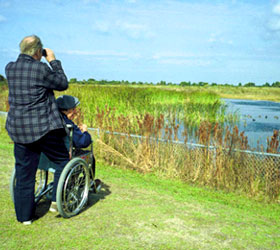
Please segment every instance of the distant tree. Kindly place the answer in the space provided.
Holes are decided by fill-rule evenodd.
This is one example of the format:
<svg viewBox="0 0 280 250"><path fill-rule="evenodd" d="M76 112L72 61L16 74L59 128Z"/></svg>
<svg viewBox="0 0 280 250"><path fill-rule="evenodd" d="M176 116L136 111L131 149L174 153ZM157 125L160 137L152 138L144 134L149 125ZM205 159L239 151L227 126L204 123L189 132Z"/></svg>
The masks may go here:
<svg viewBox="0 0 280 250"><path fill-rule="evenodd" d="M102 79L102 81L101 79L98 83L102 85L104 85L108 82L107 81Z"/></svg>
<svg viewBox="0 0 280 250"><path fill-rule="evenodd" d="M114 85L119 85L121 83L118 81L113 80L109 82L109 84Z"/></svg>
<svg viewBox="0 0 280 250"><path fill-rule="evenodd" d="M69 83L77 83L77 78L71 78L69 81Z"/></svg>
<svg viewBox="0 0 280 250"><path fill-rule="evenodd" d="M270 84L267 82L262 86L266 87L270 87Z"/></svg>
<svg viewBox="0 0 280 250"><path fill-rule="evenodd" d="M96 80L94 78L90 78L89 77L88 82L95 82Z"/></svg>
<svg viewBox="0 0 280 250"><path fill-rule="evenodd" d="M207 86L209 84L206 82L199 82L198 85L201 86Z"/></svg>
<svg viewBox="0 0 280 250"><path fill-rule="evenodd" d="M120 83L120 84L125 85L131 84L127 81L122 80Z"/></svg>
<svg viewBox="0 0 280 250"><path fill-rule="evenodd" d="M213 83L215 82L211 83L211 86L217 86L217 83Z"/></svg>
<svg viewBox="0 0 280 250"><path fill-rule="evenodd" d="M255 83L251 82L247 82L249 83L244 84L244 87L254 87L255 85Z"/></svg>
<svg viewBox="0 0 280 250"><path fill-rule="evenodd" d="M156 84L158 85L166 85L166 82L165 81L161 81Z"/></svg>
<svg viewBox="0 0 280 250"><path fill-rule="evenodd" d="M226 87L233 86L227 83L225 83L224 86L228 86Z"/></svg>
<svg viewBox="0 0 280 250"><path fill-rule="evenodd" d="M270 86L275 87L280 87L280 82L278 81L275 82Z"/></svg>
<svg viewBox="0 0 280 250"><path fill-rule="evenodd" d="M240 83L239 81L238 86L241 87L242 85L241 81Z"/></svg>
<svg viewBox="0 0 280 250"><path fill-rule="evenodd" d="M123 85L129 85L130 83L130 82L126 80L127 81L122 80L121 83Z"/></svg>
<svg viewBox="0 0 280 250"><path fill-rule="evenodd" d="M187 81L183 81L178 85L183 86L190 86L191 84L191 82L190 81L186 82Z"/></svg>

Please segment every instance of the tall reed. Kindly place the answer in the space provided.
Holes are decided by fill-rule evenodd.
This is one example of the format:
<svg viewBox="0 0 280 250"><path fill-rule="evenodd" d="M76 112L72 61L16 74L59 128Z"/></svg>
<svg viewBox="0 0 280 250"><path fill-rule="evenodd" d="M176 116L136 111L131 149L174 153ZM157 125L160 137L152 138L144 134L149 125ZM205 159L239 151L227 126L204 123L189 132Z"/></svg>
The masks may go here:
<svg viewBox="0 0 280 250"><path fill-rule="evenodd" d="M171 120L175 119L179 121L187 123L191 126L197 126L204 120L211 120L212 122L218 120L222 122L225 120L223 104L217 94L206 91L190 91L188 92L169 89L164 89L153 87L146 87L138 88L126 86L95 86L87 85L83 86L79 85L70 85L70 88L62 94L74 95L79 98L82 104L81 108L85 116L85 120L90 126L95 127L97 122L93 119L97 113L97 107L102 108L108 107L115 108L115 113L119 115L122 114L126 116L130 116L132 120L137 115L142 115L149 113L157 118L161 114L165 115L166 119ZM56 95L60 95L62 93L56 93Z"/></svg>

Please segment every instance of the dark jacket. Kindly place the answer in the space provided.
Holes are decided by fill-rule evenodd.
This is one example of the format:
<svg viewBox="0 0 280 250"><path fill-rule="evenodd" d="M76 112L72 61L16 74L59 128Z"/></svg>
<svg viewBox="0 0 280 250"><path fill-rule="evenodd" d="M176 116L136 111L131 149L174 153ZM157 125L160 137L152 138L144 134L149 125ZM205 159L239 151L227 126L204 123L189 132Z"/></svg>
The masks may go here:
<svg viewBox="0 0 280 250"><path fill-rule="evenodd" d="M92 142L91 137L91 135L87 132L82 132L79 128L72 120L68 119L66 115L64 114L62 114L63 117L66 124L69 124L73 126L73 139L72 137L73 146L76 148L84 148L88 147L91 143Z"/></svg>
<svg viewBox="0 0 280 250"><path fill-rule="evenodd" d="M6 124L6 128L12 140L17 143L21 143L25 144L34 142L38 140L50 131L64 127L65 123L57 107L53 91L54 90L62 91L68 88L68 82L61 65L60 61L54 60L50 62L51 68L45 63L40 62L25 54L20 54L16 62L11 62L6 66L5 70L8 82L9 92L9 103L10 107L7 118Z"/></svg>

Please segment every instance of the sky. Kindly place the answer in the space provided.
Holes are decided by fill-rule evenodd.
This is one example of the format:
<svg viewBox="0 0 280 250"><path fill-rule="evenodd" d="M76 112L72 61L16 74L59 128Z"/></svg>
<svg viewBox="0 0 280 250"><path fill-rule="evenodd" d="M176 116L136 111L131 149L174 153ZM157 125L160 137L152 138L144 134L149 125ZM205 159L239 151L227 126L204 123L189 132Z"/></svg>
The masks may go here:
<svg viewBox="0 0 280 250"><path fill-rule="evenodd" d="M5 67L8 62L16 60L19 54L19 44L23 37L34 34L40 37L44 46L53 50L57 59L61 61L68 79L75 78L79 80L87 80L91 78L98 80L121 80L155 83L162 81L177 83L184 81L224 84L233 84L253 82L258 85L280 81L280 0L180 0L54 0L0 0L0 74L5 75Z"/></svg>

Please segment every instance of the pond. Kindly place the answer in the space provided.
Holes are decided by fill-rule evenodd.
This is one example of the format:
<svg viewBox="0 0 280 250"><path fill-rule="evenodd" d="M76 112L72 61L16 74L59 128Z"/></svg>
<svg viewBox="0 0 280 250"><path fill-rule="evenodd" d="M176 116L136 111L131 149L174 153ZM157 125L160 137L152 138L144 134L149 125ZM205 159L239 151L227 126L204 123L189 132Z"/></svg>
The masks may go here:
<svg viewBox="0 0 280 250"><path fill-rule="evenodd" d="M223 99L228 106L227 113L232 113L236 112L239 116L240 120L238 124L239 131L244 131L246 136L248 137L248 141L251 148L256 148L258 144L263 145L266 149L267 143L267 138L272 136L274 130L280 130L280 103L269 101L242 100L231 99Z"/></svg>

